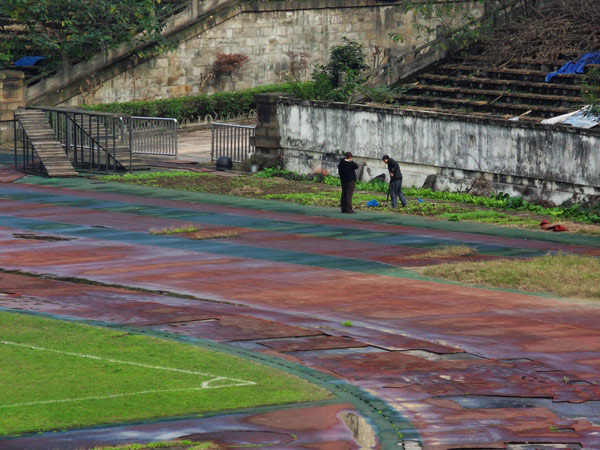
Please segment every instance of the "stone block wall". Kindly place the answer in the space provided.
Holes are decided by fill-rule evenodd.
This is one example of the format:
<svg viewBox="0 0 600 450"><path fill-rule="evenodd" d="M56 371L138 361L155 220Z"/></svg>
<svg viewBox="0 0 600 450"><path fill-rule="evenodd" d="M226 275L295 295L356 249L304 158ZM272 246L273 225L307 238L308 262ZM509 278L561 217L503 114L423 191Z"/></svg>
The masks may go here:
<svg viewBox="0 0 600 450"><path fill-rule="evenodd" d="M13 130L14 112L20 107L25 106L23 81L24 79L24 73L19 71L0 71L0 145L13 140Z"/></svg>
<svg viewBox="0 0 600 450"><path fill-rule="evenodd" d="M381 157L387 153L401 164L405 185L422 186L429 175L435 175L434 189L463 191L473 185L475 180L483 180L493 191L544 199L559 203L572 198L578 200L600 194L600 130L581 130L563 126L516 122L500 119L480 118L456 115L332 103L310 102L281 98L277 102L279 148L288 169L306 174L318 168L325 168L336 175L336 165L343 152L351 151L356 161L366 163L362 179L367 181L387 171Z"/></svg>
<svg viewBox="0 0 600 450"><path fill-rule="evenodd" d="M249 2L241 0L223 5L206 15L180 33L181 41L177 49L138 64L131 59L91 77L80 91L73 90L70 97L59 101L64 105L73 105L159 99L231 90L230 81L226 78L203 80L209 73L218 53L243 53L250 58L236 78L236 90L284 81L289 69L288 50L310 54L309 67L303 74L303 79L309 79L314 64L327 62L332 46L341 44L343 36L363 43L371 66L376 63L372 59L372 52L378 47L394 54L424 43L424 37L417 32L417 21L409 14L404 13L399 1L366 0L292 1ZM390 32L400 33L405 39L400 45L389 38ZM470 7L484 9L478 2L465 1Z"/></svg>

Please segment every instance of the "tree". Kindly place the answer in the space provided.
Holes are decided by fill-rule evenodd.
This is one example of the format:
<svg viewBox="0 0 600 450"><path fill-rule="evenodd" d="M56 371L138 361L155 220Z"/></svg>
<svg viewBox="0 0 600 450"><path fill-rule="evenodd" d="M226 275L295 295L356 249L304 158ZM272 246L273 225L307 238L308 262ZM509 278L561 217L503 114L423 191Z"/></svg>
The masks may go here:
<svg viewBox="0 0 600 450"><path fill-rule="evenodd" d="M366 57L362 45L358 42L342 36L343 45L333 46L330 55L330 59L327 65L322 67L324 71L328 76L333 87L338 87L342 84L340 78L345 78L346 81L354 79L369 67L365 63Z"/></svg>
<svg viewBox="0 0 600 450"><path fill-rule="evenodd" d="M249 61L249 57L243 54L218 54L213 66L212 71L216 77L224 75L228 76L231 82L232 90L235 90L234 78L242 67Z"/></svg>
<svg viewBox="0 0 600 450"><path fill-rule="evenodd" d="M11 61L21 56L32 55L46 56L51 69L61 64L68 66L73 62L86 59L100 52L105 51L122 43L137 41L148 42L161 41L160 32L164 25L164 19L179 0L1 0L0 5L0 17L4 18L3 29L6 38L0 41L0 60Z"/></svg>

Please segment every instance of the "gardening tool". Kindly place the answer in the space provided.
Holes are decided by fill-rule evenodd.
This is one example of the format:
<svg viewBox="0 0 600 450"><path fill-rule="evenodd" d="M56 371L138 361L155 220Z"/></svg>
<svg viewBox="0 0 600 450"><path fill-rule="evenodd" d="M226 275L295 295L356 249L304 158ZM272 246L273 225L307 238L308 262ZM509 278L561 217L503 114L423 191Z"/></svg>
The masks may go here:
<svg viewBox="0 0 600 450"><path fill-rule="evenodd" d="M391 180L390 183L388 185L388 189L387 196L385 204L385 206L388 206L389 200L391 189Z"/></svg>

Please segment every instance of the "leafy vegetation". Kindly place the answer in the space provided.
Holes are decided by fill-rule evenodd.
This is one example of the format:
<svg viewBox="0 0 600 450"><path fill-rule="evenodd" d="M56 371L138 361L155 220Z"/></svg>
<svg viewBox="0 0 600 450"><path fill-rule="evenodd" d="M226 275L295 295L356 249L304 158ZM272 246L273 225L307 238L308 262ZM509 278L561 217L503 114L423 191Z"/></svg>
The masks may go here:
<svg viewBox="0 0 600 450"><path fill-rule="evenodd" d="M224 120L232 116L236 117L256 109L255 95L261 93L278 92L291 93L303 88L306 83L283 83L275 85L270 85L249 89L231 92L222 92L209 95L202 95L176 98L170 99L93 105L85 107L90 110L150 117L166 117L175 118L180 122L201 120L209 116L214 120Z"/></svg>
<svg viewBox="0 0 600 450"><path fill-rule="evenodd" d="M542 257L523 260L513 260L509 262L505 260L478 262L470 262L447 264L429 267L424 271L424 275L472 284L503 288L515 289L523 291L549 293L563 297L569 297L595 299L600 299L600 258L575 255L548 255Z"/></svg>
<svg viewBox="0 0 600 450"><path fill-rule="evenodd" d="M351 99L353 95L362 83L359 79L361 74L369 67L365 64L366 56L362 45L356 41L343 37L343 44L332 47L328 63L324 65L316 65L312 74L313 82L300 85L292 92L297 96L303 99L346 102Z"/></svg>
<svg viewBox="0 0 600 450"><path fill-rule="evenodd" d="M591 106L591 110L590 113L596 115L600 115L600 69L594 68L588 72L585 79L583 84L584 88L584 92L583 95L585 102Z"/></svg>
<svg viewBox="0 0 600 450"><path fill-rule="evenodd" d="M76 427L232 409L262 405L315 400L329 397L329 393L297 377L229 355L206 350L197 346L132 334L119 330L94 327L13 313L0 312L0 358L3 363L0 369L0 407L0 435L5 435Z"/></svg>
<svg viewBox="0 0 600 450"><path fill-rule="evenodd" d="M180 0L100 0L96 1L80 0L1 0L0 5L0 16L8 19L9 25L5 27L4 39L0 40L0 61L8 62L23 56L43 55L48 59L48 67L52 69L60 65L68 65L73 62L86 59L98 53L114 47L124 42L156 42L160 45L167 44L160 34L164 24L164 20Z"/></svg>
<svg viewBox="0 0 600 450"><path fill-rule="evenodd" d="M501 193L490 197L476 196L469 193L457 193L442 191L434 191L430 189L408 187L403 189L404 194L412 197L423 198L454 202L507 210L530 212L543 216L547 216L557 219L567 219L590 223L600 223L600 212L599 208L587 209L578 204L568 207L560 207L547 208L528 201L521 197L516 197ZM321 174L301 175L279 168L270 168L262 171L255 175L261 177L280 177L291 180L321 182L331 186L340 186L339 178L329 175L325 176ZM388 184L383 181L374 181L372 182L357 182L355 190L383 192L387 193Z"/></svg>
<svg viewBox="0 0 600 450"><path fill-rule="evenodd" d="M577 220L591 225L577 224L569 221L568 229L579 233L598 234L600 230L593 220L598 211L583 210L580 206L548 208L529 203L520 197L510 197L504 194L491 197L481 197L466 193L443 192L411 187L403 189L409 200L407 207L393 211L386 202L388 184L382 181L357 182L353 202L356 210L367 209L374 211L392 211L422 216L430 216L452 221L472 221L538 229L541 219L562 220ZM244 175L223 177L213 173L203 173L178 171L104 176L102 180L124 182L148 186L267 199L287 201L308 205L331 207L339 207L339 178L329 175L324 170L306 176L278 168L267 168L253 176ZM374 199L378 200L380 206L367 208L367 202Z"/></svg>

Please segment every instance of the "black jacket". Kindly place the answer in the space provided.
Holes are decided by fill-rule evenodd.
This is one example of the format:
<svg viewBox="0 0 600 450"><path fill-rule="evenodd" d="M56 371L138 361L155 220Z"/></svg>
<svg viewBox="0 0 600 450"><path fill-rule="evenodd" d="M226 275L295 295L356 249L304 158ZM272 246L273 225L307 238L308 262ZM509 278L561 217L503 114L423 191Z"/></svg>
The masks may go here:
<svg viewBox="0 0 600 450"><path fill-rule="evenodd" d="M341 183L347 183L351 181L356 181L356 172L354 172L358 169L358 165L352 161L346 161L343 157L338 164L338 170Z"/></svg>
<svg viewBox="0 0 600 450"><path fill-rule="evenodd" d="M399 166L397 162L393 159L389 158L387 163L390 174L393 173L393 175L394 176L390 175L390 181L401 180L402 180L402 174Z"/></svg>

